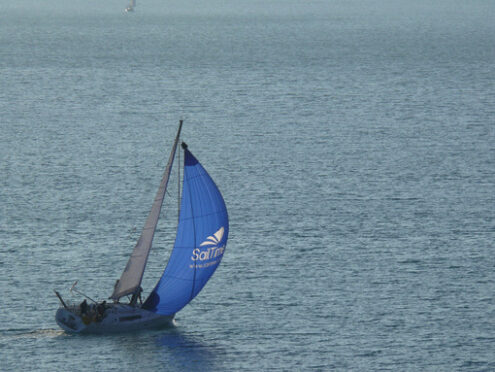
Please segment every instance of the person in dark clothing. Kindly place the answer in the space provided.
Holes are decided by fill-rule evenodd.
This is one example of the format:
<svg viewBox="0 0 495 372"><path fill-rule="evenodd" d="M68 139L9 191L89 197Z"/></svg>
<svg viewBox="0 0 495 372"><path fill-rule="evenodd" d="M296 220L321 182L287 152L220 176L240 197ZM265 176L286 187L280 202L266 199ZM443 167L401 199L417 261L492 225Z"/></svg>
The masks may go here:
<svg viewBox="0 0 495 372"><path fill-rule="evenodd" d="M103 303L97 305L96 309L97 315L97 321L101 321L103 319L106 308L106 301L101 302Z"/></svg>
<svg viewBox="0 0 495 372"><path fill-rule="evenodd" d="M142 303L141 293L143 289L140 286L132 296L130 303L131 306L135 306L137 304L138 298L140 302L141 305Z"/></svg>
<svg viewBox="0 0 495 372"><path fill-rule="evenodd" d="M81 315L85 315L87 313L88 309L88 305L86 299L84 299L84 300L80 305L80 307Z"/></svg>

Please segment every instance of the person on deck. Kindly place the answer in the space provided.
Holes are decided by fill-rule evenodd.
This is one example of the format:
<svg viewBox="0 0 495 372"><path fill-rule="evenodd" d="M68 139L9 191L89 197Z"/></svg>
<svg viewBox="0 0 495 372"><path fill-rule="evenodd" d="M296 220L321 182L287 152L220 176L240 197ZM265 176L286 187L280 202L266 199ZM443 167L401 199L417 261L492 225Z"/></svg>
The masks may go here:
<svg viewBox="0 0 495 372"><path fill-rule="evenodd" d="M135 306L137 303L138 298L140 303L142 306L142 302L141 293L143 290L140 286L132 296L130 303L131 306Z"/></svg>
<svg viewBox="0 0 495 372"><path fill-rule="evenodd" d="M88 309L88 305L86 299L84 299L84 300L80 305L80 309L81 315L83 315L87 313Z"/></svg>
<svg viewBox="0 0 495 372"><path fill-rule="evenodd" d="M97 313L97 320L100 321L103 319L106 308L106 301L104 301L100 304L98 304L96 309Z"/></svg>

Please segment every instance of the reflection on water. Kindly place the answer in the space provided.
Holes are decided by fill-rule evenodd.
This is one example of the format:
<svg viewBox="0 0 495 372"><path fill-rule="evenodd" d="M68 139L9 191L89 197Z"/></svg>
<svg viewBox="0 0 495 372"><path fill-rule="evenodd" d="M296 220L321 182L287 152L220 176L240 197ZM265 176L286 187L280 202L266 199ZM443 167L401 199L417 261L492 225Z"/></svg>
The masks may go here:
<svg viewBox="0 0 495 372"><path fill-rule="evenodd" d="M226 351L222 344L213 338L216 334L211 337L199 333L193 332L189 329L175 326L171 326L158 330L145 330L141 332L123 333L119 334L77 337L81 340L85 339L84 345L87 349L88 345L95 348L101 347L107 350L114 350L119 360L123 363L137 363L144 369L159 369L163 367L168 371L213 371L221 369L225 362Z"/></svg>
<svg viewBox="0 0 495 372"><path fill-rule="evenodd" d="M212 340L208 340L203 335L197 334L186 333L177 328L167 330L167 331L156 337L156 344L160 347L162 351L163 360L166 365L173 365L184 370L200 370L204 371L215 370L221 362L220 356L225 354L225 350L219 345Z"/></svg>

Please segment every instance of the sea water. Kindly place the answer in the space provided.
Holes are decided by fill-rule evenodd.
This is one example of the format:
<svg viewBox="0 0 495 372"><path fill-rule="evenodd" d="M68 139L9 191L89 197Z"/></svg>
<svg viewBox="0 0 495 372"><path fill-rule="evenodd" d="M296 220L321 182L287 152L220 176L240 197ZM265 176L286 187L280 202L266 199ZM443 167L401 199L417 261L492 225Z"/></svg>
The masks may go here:
<svg viewBox="0 0 495 372"><path fill-rule="evenodd" d="M0 4L0 370L197 371L315 370L472 371L495 370L495 198L495 5L494 1L318 0L301 1L193 0L138 1L135 13L124 13L126 0L94 1L20 0ZM58 328L53 317L59 305L54 288L69 302L83 299L68 290L77 279L76 289L99 301L108 298L140 233L160 180L179 120L184 119L183 138L220 187L230 213L230 237L221 266L199 296L177 314L175 328L109 336L67 335ZM177 217L177 176L173 176L143 283L147 295L161 275L173 244Z"/></svg>

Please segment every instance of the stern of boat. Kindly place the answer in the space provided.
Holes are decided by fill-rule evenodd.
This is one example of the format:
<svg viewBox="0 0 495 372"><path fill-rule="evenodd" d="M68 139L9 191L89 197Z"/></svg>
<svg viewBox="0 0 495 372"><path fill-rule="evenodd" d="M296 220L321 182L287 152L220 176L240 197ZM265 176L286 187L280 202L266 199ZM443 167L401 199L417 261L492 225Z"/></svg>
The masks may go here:
<svg viewBox="0 0 495 372"><path fill-rule="evenodd" d="M79 333L85 329L86 325L81 317L74 312L66 308L62 307L57 310L55 317L56 322L61 328L67 332L72 333Z"/></svg>

